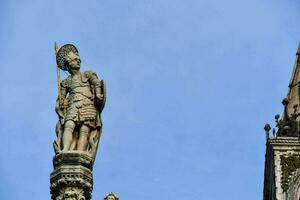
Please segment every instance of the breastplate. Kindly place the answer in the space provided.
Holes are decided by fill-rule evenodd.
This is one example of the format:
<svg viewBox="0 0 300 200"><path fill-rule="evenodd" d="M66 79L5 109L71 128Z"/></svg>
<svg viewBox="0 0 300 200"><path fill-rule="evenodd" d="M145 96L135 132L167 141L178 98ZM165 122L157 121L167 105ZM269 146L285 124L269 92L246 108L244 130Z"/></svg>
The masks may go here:
<svg viewBox="0 0 300 200"><path fill-rule="evenodd" d="M73 78L72 76L70 83L70 88L69 86L70 92L70 96L75 96L82 95L86 97L91 98L93 97L92 89L90 84L88 80L85 81L87 82L83 82L81 77Z"/></svg>

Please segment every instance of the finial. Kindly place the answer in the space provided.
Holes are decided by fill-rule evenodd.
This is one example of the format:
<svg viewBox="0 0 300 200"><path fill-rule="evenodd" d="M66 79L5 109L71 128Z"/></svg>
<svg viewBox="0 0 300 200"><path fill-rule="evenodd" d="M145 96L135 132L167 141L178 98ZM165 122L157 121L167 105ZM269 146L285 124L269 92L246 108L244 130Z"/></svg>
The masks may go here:
<svg viewBox="0 0 300 200"><path fill-rule="evenodd" d="M285 106L287 106L289 102L287 98L285 98L282 100L282 104Z"/></svg>
<svg viewBox="0 0 300 200"><path fill-rule="evenodd" d="M266 123L264 127L264 128L266 135L266 139L269 139L269 132L271 129L271 128L270 124Z"/></svg>
<svg viewBox="0 0 300 200"><path fill-rule="evenodd" d="M289 103L289 102L288 98L284 98L282 101L282 103L284 107L283 121L285 122L289 120L289 115L288 114L287 107Z"/></svg>
<svg viewBox="0 0 300 200"><path fill-rule="evenodd" d="M280 116L278 113L276 116L275 114L275 118L274 116L275 119L275 122L278 124Z"/></svg>

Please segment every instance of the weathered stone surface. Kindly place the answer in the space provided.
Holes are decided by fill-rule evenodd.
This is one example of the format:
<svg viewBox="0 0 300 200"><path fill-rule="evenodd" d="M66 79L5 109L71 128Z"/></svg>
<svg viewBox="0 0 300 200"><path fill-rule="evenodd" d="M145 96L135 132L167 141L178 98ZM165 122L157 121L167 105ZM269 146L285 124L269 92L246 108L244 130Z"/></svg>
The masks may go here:
<svg viewBox="0 0 300 200"><path fill-rule="evenodd" d="M72 151L68 152L66 152L58 154L54 157L53 161L53 165L54 169L55 169L61 166L83 166L89 169L92 169L93 160L90 156L90 155L84 152Z"/></svg>

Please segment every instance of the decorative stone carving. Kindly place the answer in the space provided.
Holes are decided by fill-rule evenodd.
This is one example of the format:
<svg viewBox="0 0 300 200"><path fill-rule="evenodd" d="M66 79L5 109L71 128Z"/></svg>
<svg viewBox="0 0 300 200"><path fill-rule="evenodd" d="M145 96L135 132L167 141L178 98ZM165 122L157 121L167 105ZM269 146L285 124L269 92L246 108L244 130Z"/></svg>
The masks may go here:
<svg viewBox="0 0 300 200"><path fill-rule="evenodd" d="M298 112L298 104L297 104L293 106L294 110L294 111L290 116L288 113L287 108L289 104L289 100L286 98L285 97L282 101L282 103L284 106L284 113L282 119L278 119L280 118L280 115L276 115L275 118L276 124L277 129L278 127L277 136L285 136L292 137L299 136L299 123L297 119L300 114Z"/></svg>
<svg viewBox="0 0 300 200"><path fill-rule="evenodd" d="M294 172L300 167L300 156L298 155L292 155L286 156L282 155L281 157L280 155L281 163L282 179L281 184L283 190L285 191L287 190L289 186L289 182Z"/></svg>
<svg viewBox="0 0 300 200"><path fill-rule="evenodd" d="M266 135L266 139L269 139L270 133L269 133L271 129L271 128L270 124L266 123L268 124L265 124L264 128Z"/></svg>
<svg viewBox="0 0 300 200"><path fill-rule="evenodd" d="M55 199L60 200L86 200L85 196L84 195L83 196L84 192L82 189L76 188L66 188L61 190L59 196Z"/></svg>
<svg viewBox="0 0 300 200"><path fill-rule="evenodd" d="M92 159L89 155L85 153L73 152L67 152L56 155L53 160L54 170L51 174L50 179L50 188L53 200L64 200L64 198L67 198L79 200L88 200L91 198L91 194L93 186L92 169Z"/></svg>
<svg viewBox="0 0 300 200"><path fill-rule="evenodd" d="M299 200L300 198L300 169L298 168L293 174L293 175L290 180L289 187L286 193L287 195L287 196L286 200Z"/></svg>

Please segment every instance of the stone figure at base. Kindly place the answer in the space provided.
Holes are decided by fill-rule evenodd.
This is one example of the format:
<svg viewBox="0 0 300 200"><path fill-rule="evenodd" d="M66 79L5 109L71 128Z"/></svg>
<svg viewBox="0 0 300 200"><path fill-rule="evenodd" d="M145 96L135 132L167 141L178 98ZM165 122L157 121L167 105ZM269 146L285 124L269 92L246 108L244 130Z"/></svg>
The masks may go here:
<svg viewBox="0 0 300 200"><path fill-rule="evenodd" d="M100 115L105 103L105 86L103 81L99 80L95 72L91 71L80 72L81 60L77 48L71 44L66 44L59 49L56 55L57 65L61 70L68 71L70 75L59 83L59 93L55 109L58 115L59 119L56 127L57 139L54 143L54 148L56 153L71 151L81 151L89 153L94 158L96 154L97 148L101 133L102 126L101 117Z"/></svg>

